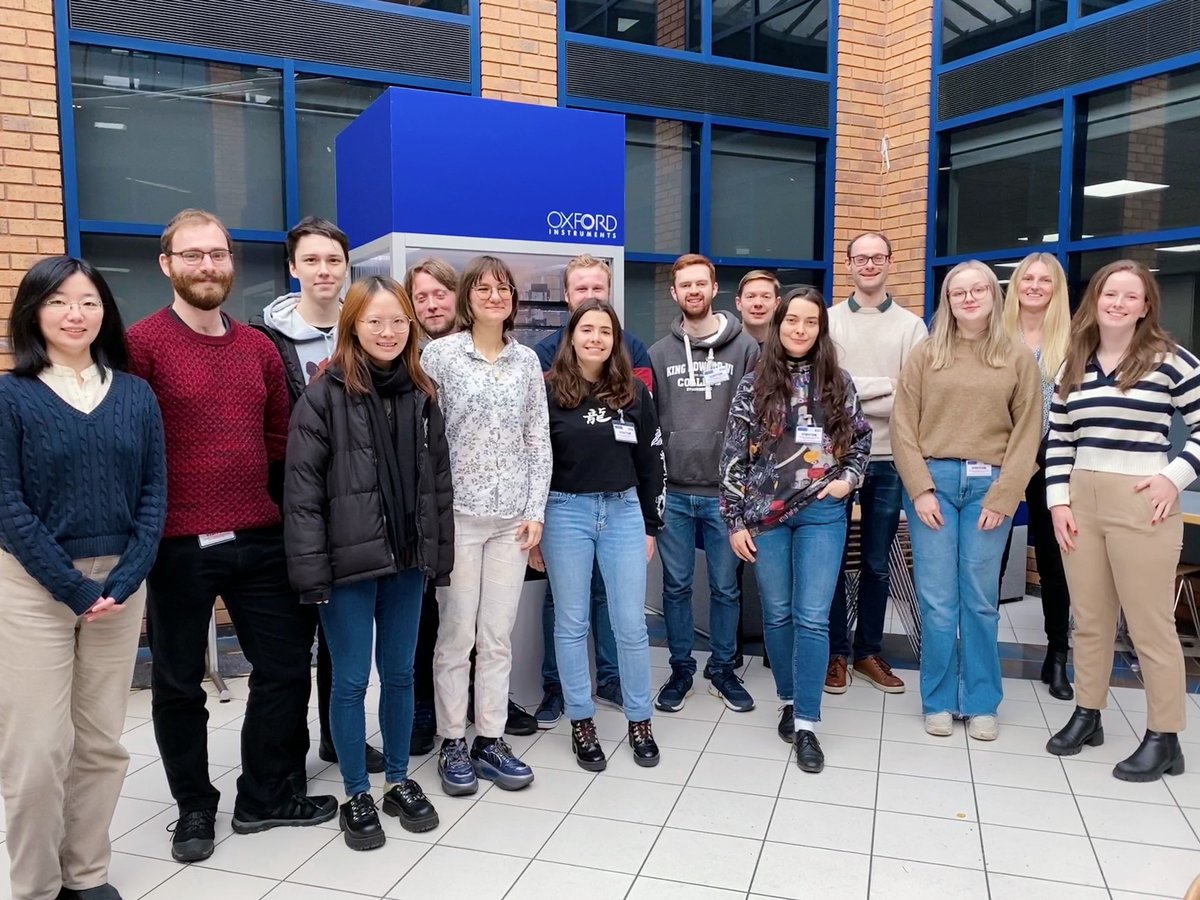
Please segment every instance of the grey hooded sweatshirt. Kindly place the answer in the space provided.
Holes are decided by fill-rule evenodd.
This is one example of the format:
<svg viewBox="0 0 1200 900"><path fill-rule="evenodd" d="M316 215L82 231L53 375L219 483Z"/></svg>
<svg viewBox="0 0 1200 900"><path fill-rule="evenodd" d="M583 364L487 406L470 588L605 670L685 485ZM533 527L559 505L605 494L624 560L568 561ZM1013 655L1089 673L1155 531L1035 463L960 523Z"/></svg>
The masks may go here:
<svg viewBox="0 0 1200 900"><path fill-rule="evenodd" d="M757 342L742 330L741 323L729 314L720 312L724 322L720 332L707 340L695 340L684 333L681 318L674 323L671 333L654 344L649 351L657 390L654 397L665 442L668 491L717 497L723 438L730 408L737 386L745 374L753 369L759 350Z"/></svg>
<svg viewBox="0 0 1200 900"><path fill-rule="evenodd" d="M312 326L297 313L300 293L289 293L279 297L264 308L262 315L253 318L250 324L262 331L276 344L284 363L292 401L296 401L319 368L332 355L337 335L336 326L327 332Z"/></svg>

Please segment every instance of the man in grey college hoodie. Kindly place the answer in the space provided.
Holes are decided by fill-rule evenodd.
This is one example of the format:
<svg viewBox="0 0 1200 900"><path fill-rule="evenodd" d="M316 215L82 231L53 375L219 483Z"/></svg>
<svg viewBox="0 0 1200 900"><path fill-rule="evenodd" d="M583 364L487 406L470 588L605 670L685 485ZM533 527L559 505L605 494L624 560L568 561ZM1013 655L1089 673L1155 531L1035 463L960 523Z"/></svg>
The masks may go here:
<svg viewBox="0 0 1200 900"><path fill-rule="evenodd" d="M336 341L342 294L348 273L349 240L333 222L318 217L305 217L288 232L286 244L290 275L300 283L301 291L282 295L265 307L261 316L252 317L250 324L268 336L279 350L284 366L293 407L322 364L332 355ZM320 729L319 757L328 762L338 762L329 727L329 706L332 683L332 664L323 634L318 624L317 688ZM368 770L373 773L384 772L384 758L378 750L368 745L366 750Z"/></svg>
<svg viewBox="0 0 1200 900"><path fill-rule="evenodd" d="M719 463L727 417L737 385L754 364L759 348L735 317L711 309L717 290L715 267L705 256L686 253L673 266L671 296L683 313L668 335L654 344L649 351L657 390L654 397L666 445L667 483L665 526L657 539L663 571L663 605L673 674L657 694L656 707L665 712L679 711L692 691L696 669L692 599L697 525L702 529L710 596L711 656L704 675L711 679L710 693L720 698L732 711L745 712L754 708L754 702L733 669L740 602L737 578L737 560L729 544L727 528L720 515L718 497Z"/></svg>

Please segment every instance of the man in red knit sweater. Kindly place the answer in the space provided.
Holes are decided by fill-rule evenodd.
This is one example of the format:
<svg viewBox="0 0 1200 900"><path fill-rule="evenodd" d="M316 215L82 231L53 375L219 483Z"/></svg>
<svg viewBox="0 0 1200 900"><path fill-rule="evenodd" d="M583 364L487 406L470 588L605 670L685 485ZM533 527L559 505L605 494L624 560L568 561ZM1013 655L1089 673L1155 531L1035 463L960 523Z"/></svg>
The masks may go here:
<svg viewBox="0 0 1200 900"><path fill-rule="evenodd" d="M312 825L330 820L338 811L334 796L304 796L295 776L305 771L311 650L315 627L313 609L302 607L288 585L277 487L285 453L290 406L282 359L269 338L220 311L235 280L229 233L216 215L191 208L178 214L163 232L159 265L173 287L173 303L135 325L128 334L132 370L150 383L162 408L167 444L168 494L167 524L154 568L147 579L155 735L179 816L172 838L172 856L181 863L202 860L213 854L215 820L219 796L208 775L206 693L202 686L208 626L216 596L222 596L253 671L242 732L242 762L232 823L235 833L251 833L278 826Z"/></svg>

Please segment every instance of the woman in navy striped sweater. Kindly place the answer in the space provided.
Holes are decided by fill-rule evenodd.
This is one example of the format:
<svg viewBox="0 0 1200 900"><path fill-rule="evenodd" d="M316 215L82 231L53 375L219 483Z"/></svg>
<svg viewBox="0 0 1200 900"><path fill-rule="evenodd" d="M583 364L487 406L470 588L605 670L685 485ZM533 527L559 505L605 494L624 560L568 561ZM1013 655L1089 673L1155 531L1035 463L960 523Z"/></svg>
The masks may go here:
<svg viewBox="0 0 1200 900"><path fill-rule="evenodd" d="M1178 735L1187 726L1184 664L1174 618L1174 579L1182 542L1183 525L1178 496L1200 471L1200 360L1172 340L1160 325L1161 296L1153 275L1142 264L1124 259L1105 266L1092 278L1075 318L1068 354L1057 379L1046 456L1047 500L1064 561L1076 623L1075 646L1077 708L1065 727L1047 743L1049 752L1068 756L1104 742L1100 711L1106 705L1118 614L1124 612L1139 657L1147 694L1147 731L1137 751L1114 767L1115 778L1143 783L1185 771ZM1169 461L1171 419L1177 409L1191 433L1181 453Z"/></svg>
<svg viewBox="0 0 1200 900"><path fill-rule="evenodd" d="M0 789L3 793L13 900L119 900L119 893L108 883L109 829L130 757L120 743L145 601L144 580L154 560L166 514L166 478L162 419L155 396L144 381L126 372L127 356L121 321L113 296L101 276L85 261L57 256L39 262L22 278L8 324L16 366L0 383Z"/></svg>

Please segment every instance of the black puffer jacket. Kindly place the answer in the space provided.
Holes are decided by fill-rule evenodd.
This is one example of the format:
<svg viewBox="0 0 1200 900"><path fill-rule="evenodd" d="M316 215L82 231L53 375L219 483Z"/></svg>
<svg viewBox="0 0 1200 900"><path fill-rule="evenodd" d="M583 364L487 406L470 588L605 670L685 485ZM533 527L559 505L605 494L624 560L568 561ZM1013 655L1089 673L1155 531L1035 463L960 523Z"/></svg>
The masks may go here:
<svg viewBox="0 0 1200 900"><path fill-rule="evenodd" d="M397 568L385 529L384 510L366 398L347 393L341 372L332 367L308 388L297 403L292 415L287 450L283 513L287 561L291 584L308 602L327 600L332 586L394 574ZM436 402L418 390L413 426L421 437L417 451L417 564L435 584L448 585L454 557L453 506L451 474L442 414Z"/></svg>

